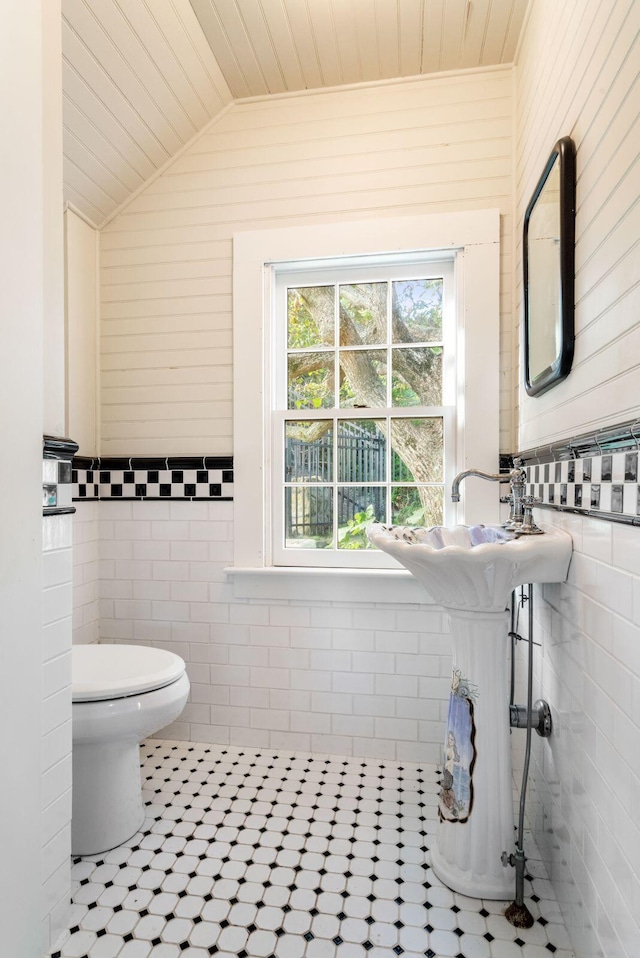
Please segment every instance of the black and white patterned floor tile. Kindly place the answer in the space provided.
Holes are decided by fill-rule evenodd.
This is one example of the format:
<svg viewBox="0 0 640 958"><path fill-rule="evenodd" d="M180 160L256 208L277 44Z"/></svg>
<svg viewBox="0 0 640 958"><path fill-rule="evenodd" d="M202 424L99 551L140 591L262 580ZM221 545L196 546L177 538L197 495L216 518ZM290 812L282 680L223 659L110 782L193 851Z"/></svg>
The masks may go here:
<svg viewBox="0 0 640 958"><path fill-rule="evenodd" d="M376 760L318 756L152 740L142 745L143 783L147 814L142 830L114 851L73 860L71 926L58 941L50 958L308 958L553 958L573 958L570 943L541 862L530 858L526 893L535 922L530 930L517 930L501 915L506 903L483 902L453 893L439 882L428 865L428 845L436 826L436 769Z"/></svg>

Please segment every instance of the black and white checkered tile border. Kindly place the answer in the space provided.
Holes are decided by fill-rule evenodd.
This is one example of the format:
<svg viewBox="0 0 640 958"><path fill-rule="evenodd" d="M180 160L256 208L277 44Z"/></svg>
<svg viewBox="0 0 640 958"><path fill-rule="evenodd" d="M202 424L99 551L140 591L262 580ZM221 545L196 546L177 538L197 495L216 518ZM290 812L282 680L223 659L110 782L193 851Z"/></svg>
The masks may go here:
<svg viewBox="0 0 640 958"><path fill-rule="evenodd" d="M542 507L569 511L627 524L640 525L640 490L638 464L640 445L640 421L634 421L586 436L582 436L519 453L527 469L527 493L539 499Z"/></svg>
<svg viewBox="0 0 640 958"><path fill-rule="evenodd" d="M73 501L108 500L184 500L203 501L218 500L227 501L233 499L233 457L208 457L166 457L162 458L120 457L104 457L93 459L77 456L73 462Z"/></svg>

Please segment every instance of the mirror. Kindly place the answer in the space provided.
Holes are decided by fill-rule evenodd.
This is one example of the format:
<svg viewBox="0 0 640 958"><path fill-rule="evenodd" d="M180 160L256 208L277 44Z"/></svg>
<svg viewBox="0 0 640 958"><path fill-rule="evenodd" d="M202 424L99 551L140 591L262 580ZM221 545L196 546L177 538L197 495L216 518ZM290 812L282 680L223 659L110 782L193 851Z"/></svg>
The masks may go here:
<svg viewBox="0 0 640 958"><path fill-rule="evenodd" d="M524 339L525 387L529 395L540 395L565 378L571 369L574 349L574 249L575 227L575 147L571 138L565 136L556 143L525 212L523 244L524 294Z"/></svg>

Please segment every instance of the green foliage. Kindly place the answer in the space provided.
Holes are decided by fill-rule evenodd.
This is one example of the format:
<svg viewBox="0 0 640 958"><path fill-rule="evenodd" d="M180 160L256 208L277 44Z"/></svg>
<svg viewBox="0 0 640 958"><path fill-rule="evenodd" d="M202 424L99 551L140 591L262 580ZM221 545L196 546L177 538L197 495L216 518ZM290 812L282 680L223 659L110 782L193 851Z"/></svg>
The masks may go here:
<svg viewBox="0 0 640 958"><path fill-rule="evenodd" d="M420 502L419 493L415 488L407 487L395 487L392 492L392 501L393 523L397 525L424 525L426 514L425 506Z"/></svg>
<svg viewBox="0 0 640 958"><path fill-rule="evenodd" d="M405 462L392 446L391 469L391 480L394 482L414 482L415 478Z"/></svg>
<svg viewBox="0 0 640 958"><path fill-rule="evenodd" d="M313 348L322 345L333 345L333 323L330 330L322 330L318 321L318 317L313 315L304 299L304 289L290 288L287 292L287 334L288 348L293 349ZM322 290L327 298L333 299L333 287L320 287L315 289Z"/></svg>
<svg viewBox="0 0 640 958"><path fill-rule="evenodd" d="M421 526L425 524L425 507L421 507L407 515L399 513L394 521L398 524L413 526Z"/></svg>
<svg viewBox="0 0 640 958"><path fill-rule="evenodd" d="M338 529L338 545L340 549L347 549L352 550L373 548L366 535L366 529L369 524L375 520L375 517L373 505L369 504L364 512L356 513L352 519L348 520L347 525Z"/></svg>
<svg viewBox="0 0 640 958"><path fill-rule="evenodd" d="M287 340L289 352L288 406L295 410L331 408L336 404L343 410L386 405L387 370L386 350L391 354L391 403L395 408L442 404L442 278L358 284L302 287L288 290ZM387 442L392 442L390 479L394 522L412 525L433 524L442 510L438 495L424 488L404 492L399 484L436 481L441 470L442 438L436 427L429 428L430 420L393 420ZM367 549L366 526L374 517L372 505L339 528L339 549ZM338 382L334 382L335 351L340 343L345 351ZM387 343L388 301L391 292L391 343ZM336 291L339 296L340 337L337 333ZM349 347L363 345L356 360ZM347 477L333 475L334 482ZM321 437L314 434L311 443Z"/></svg>
<svg viewBox="0 0 640 958"><path fill-rule="evenodd" d="M392 522L397 525L418 526L430 527L442 523L442 493L440 488L436 487L417 489L419 488L398 486L392 488Z"/></svg>
<svg viewBox="0 0 640 958"><path fill-rule="evenodd" d="M414 390L401 378L396 375L392 380L392 405L395 407L406 407L420 404L420 398Z"/></svg>
<svg viewBox="0 0 640 958"><path fill-rule="evenodd" d="M348 379L344 378L341 383L340 387L339 398L341 408L347 408L353 406L356 399L356 395L354 392Z"/></svg>
<svg viewBox="0 0 640 958"><path fill-rule="evenodd" d="M289 385L289 408L298 409L316 409L333 407L334 403L333 390L331 386L333 378L328 369L324 367L303 374L290 380Z"/></svg>

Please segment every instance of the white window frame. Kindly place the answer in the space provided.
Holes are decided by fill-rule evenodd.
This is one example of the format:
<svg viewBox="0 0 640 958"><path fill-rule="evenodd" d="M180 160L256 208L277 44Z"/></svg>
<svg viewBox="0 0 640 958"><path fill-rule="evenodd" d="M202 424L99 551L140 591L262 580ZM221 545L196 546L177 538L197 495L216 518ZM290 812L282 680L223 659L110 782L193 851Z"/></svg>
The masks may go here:
<svg viewBox="0 0 640 958"><path fill-rule="evenodd" d="M243 232L234 235L233 257L234 409L234 568L274 570L270 546L271 502L271 439L273 367L264 365L270 349L273 291L278 264L307 261L308 267L345 257L406 257L452 253L455 260L458 382L457 411L457 469L474 467L496 472L499 446L499 285L500 215L498 209L456 213L436 214ZM453 514L454 521L471 523L499 521L497 498L493 484L476 483Z"/></svg>
<svg viewBox="0 0 640 958"><path fill-rule="evenodd" d="M428 254L407 257L352 257L326 261L312 270L306 262L273 264L274 282L269 338L265 333L265 373L272 386L268 404L271 411L271 536L265 543L267 564L280 567L303 566L346 568L393 568L397 565L387 554L378 550L298 549L286 548L282 542L284 529L284 422L292 417L292 410L287 409L286 324L287 288L293 285L336 285L354 282L383 282L420 277L443 277L445 289L443 303L443 403L437 407L384 407L378 410L359 408L303 409L294 414L296 419L307 420L331 418L348 420L385 418L389 413L394 418L442 418L444 429L444 486L450 488L457 460L455 404L457 393L454 254ZM455 519L453 505L445 495L445 525ZM337 364L337 347L327 347ZM387 444L387 458L391 453L390 440Z"/></svg>

